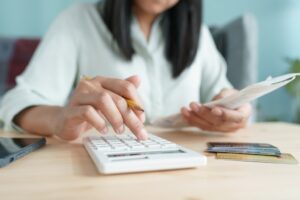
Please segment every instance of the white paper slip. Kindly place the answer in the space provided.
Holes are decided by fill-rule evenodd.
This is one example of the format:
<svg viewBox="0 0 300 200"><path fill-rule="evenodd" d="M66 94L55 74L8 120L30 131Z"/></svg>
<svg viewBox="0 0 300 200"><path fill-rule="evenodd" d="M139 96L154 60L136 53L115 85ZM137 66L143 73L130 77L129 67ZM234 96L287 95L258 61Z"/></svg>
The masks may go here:
<svg viewBox="0 0 300 200"><path fill-rule="evenodd" d="M300 73L292 73L294 74L289 74L273 78L270 77L266 80L249 86L236 93L225 98L210 102L206 104L204 105L208 107L220 106L225 107L231 109L235 109L239 107L244 104L256 99L269 93L289 83L295 79Z"/></svg>
<svg viewBox="0 0 300 200"><path fill-rule="evenodd" d="M272 78L273 77L268 77L265 81L259 82L249 86L234 94L227 97L204 104L204 106L211 108L216 106L220 106L231 109L235 109L246 103L250 102L271 92L278 89L283 86L284 86L294 80L296 76L300 76L300 73L292 73L288 74ZM151 123L155 126L170 128L175 128L188 126L179 113L174 115L157 119Z"/></svg>

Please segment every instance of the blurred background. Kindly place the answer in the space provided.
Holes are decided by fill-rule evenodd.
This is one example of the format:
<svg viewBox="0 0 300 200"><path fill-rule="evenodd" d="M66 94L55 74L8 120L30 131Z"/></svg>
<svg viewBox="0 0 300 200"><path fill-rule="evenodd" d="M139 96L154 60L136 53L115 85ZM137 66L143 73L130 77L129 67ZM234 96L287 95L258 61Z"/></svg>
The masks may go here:
<svg viewBox="0 0 300 200"><path fill-rule="evenodd" d="M300 0L204 0L204 20L206 24L211 25L223 26L233 20L246 13L250 13L254 15L257 21L258 29L258 60L257 79L262 80L266 78L270 75L275 76L294 71L300 71L300 31ZM0 0L0 37L19 38L39 38L46 32L49 26L56 16L64 9L73 3L84 2L96 2L94 0ZM257 103L257 121L277 121L300 122L300 84L294 84L289 87L281 89L262 98Z"/></svg>

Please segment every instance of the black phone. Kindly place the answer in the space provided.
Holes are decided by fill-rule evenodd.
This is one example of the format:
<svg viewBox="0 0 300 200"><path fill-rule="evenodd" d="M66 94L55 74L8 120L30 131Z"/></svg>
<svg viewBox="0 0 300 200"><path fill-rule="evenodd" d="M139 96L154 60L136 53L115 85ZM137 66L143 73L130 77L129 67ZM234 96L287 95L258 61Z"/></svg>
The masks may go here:
<svg viewBox="0 0 300 200"><path fill-rule="evenodd" d="M42 147L46 144L46 139L44 138L6 138L0 137L0 167L3 167L24 156L28 154L33 151Z"/></svg>

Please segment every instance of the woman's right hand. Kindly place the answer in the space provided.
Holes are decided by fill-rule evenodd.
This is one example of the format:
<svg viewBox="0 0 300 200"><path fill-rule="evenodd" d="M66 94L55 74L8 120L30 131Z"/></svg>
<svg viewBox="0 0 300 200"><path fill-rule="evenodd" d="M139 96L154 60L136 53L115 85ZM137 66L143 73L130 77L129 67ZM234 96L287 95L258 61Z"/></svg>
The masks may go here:
<svg viewBox="0 0 300 200"><path fill-rule="evenodd" d="M125 98L133 100L141 105L141 102L138 96L137 89L140 83L140 80L138 76L132 76L124 80L97 76L97 77L90 79L82 79L74 91L68 104L62 108L60 113L56 120L54 134L59 137L66 140L72 140L77 138L79 134L93 127L102 133L106 133L108 130L106 120L110 123L117 134L120 134L124 132L126 126L132 131L139 140L143 140L147 139L147 133L144 128L143 123L145 120L145 115L143 112L130 109L127 104Z"/></svg>

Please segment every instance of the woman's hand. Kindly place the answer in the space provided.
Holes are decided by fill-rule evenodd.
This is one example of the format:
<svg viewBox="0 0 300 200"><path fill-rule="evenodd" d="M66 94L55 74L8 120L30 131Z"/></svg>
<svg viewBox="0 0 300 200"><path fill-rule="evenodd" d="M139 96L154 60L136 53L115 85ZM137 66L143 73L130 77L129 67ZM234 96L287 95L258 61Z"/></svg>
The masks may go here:
<svg viewBox="0 0 300 200"><path fill-rule="evenodd" d="M111 124L115 132L119 134L123 133L125 129L125 125L135 134L138 139L142 140L147 138L147 134L142 123L145 121L145 116L143 112L132 110L128 107L125 98L131 99L140 104L141 106L141 102L138 96L137 89L140 83L140 80L138 76L131 76L125 80L102 77L99 76L88 80L85 79L81 80L74 92L69 102L61 111L58 118L56 120L55 135L63 139L69 140L76 139L79 135L81 133L93 127L102 133L106 133L108 131L107 127L106 120Z"/></svg>
<svg viewBox="0 0 300 200"><path fill-rule="evenodd" d="M209 131L228 132L233 132L245 127L250 116L252 110L251 105L247 103L235 110L227 109L223 107L215 107L211 109L201 105L195 102L190 103L190 109L185 107L180 110L183 116L190 125L197 127L203 130ZM231 89L224 89L213 99L215 100L220 99L230 95L238 91Z"/></svg>

